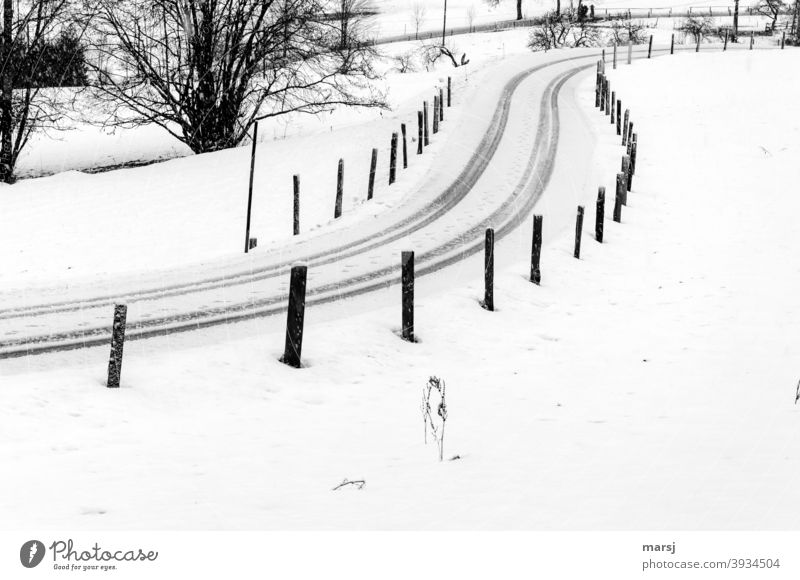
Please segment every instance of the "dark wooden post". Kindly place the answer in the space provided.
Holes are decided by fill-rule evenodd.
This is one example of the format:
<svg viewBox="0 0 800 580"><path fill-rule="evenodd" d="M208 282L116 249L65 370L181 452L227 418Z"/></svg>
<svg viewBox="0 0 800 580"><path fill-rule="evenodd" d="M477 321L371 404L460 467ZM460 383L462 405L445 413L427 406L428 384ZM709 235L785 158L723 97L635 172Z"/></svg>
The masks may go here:
<svg viewBox="0 0 800 580"><path fill-rule="evenodd" d="M727 49L728 40L729 36L728 30L725 30L725 35L724 40L723 51L726 51Z"/></svg>
<svg viewBox="0 0 800 580"><path fill-rule="evenodd" d="M600 82L599 89L600 93L599 107L601 112L605 111L604 110L605 104L605 78L601 74L599 82Z"/></svg>
<svg viewBox="0 0 800 580"><path fill-rule="evenodd" d="M580 257L581 244L583 224L584 214L584 207L579 205L577 210L576 225L575 243L574 250L574 257L578 260Z"/></svg>
<svg viewBox="0 0 800 580"><path fill-rule="evenodd" d="M111 346L108 369L107 388L120 388L121 371L123 356L123 349L125 336L127 309L127 305L115 305L112 331Z"/></svg>
<svg viewBox="0 0 800 580"><path fill-rule="evenodd" d="M368 185L368 192L367 199L370 200L373 198L374 192L374 187L377 167L378 149L373 147L372 151Z"/></svg>
<svg viewBox="0 0 800 580"><path fill-rule="evenodd" d="M623 173L619 173L617 176L617 188L620 192L620 194L622 205L627 205L627 176Z"/></svg>
<svg viewBox="0 0 800 580"><path fill-rule="evenodd" d="M281 361L286 364L295 368L301 368L301 359L304 319L307 273L307 265L298 265L291 268L285 347L284 354Z"/></svg>
<svg viewBox="0 0 800 580"><path fill-rule="evenodd" d="M626 187L626 191L630 191L630 157L626 155L622 157L621 171L626 177L626 181L625 183Z"/></svg>
<svg viewBox="0 0 800 580"><path fill-rule="evenodd" d="M751 31L750 40L749 50L753 50L754 40L754 31Z"/></svg>
<svg viewBox="0 0 800 580"><path fill-rule="evenodd" d="M621 118L622 114L621 109L621 100L616 100L616 133L619 137L621 134Z"/></svg>
<svg viewBox="0 0 800 580"><path fill-rule="evenodd" d="M785 47L786 32L785 31L782 33L781 46L782 51Z"/></svg>
<svg viewBox="0 0 800 580"><path fill-rule="evenodd" d="M626 109L625 112L624 117L622 137L622 145L625 146L627 142L627 138L629 122L629 109Z"/></svg>
<svg viewBox="0 0 800 580"><path fill-rule="evenodd" d="M614 125L615 123L615 111L616 93L612 91L611 95L610 106L609 104L610 112L610 124Z"/></svg>
<svg viewBox="0 0 800 580"><path fill-rule="evenodd" d="M626 143L628 147L630 146L632 138L634 124L631 120L628 124L628 135ZM630 154L630 152L628 149L628 154Z"/></svg>
<svg viewBox="0 0 800 580"><path fill-rule="evenodd" d="M611 91L610 81L607 78L605 89L605 113L607 116L610 115L610 104L609 102Z"/></svg>
<svg viewBox="0 0 800 580"><path fill-rule="evenodd" d="M402 143L403 165L404 169L408 168L408 163L407 140L407 136L406 123L401 124Z"/></svg>
<svg viewBox="0 0 800 580"><path fill-rule="evenodd" d="M696 46L696 53L699 52L701 36L698 32Z"/></svg>
<svg viewBox="0 0 800 580"><path fill-rule="evenodd" d="M249 252L252 204L254 173L258 131L258 122L254 123L253 140L251 154L251 159L249 180L248 199L246 222L245 249L245 253Z"/></svg>
<svg viewBox="0 0 800 580"><path fill-rule="evenodd" d="M451 108L451 98L452 94L451 85L451 77L448 77L447 86L447 106Z"/></svg>
<svg viewBox="0 0 800 580"><path fill-rule="evenodd" d="M541 276L540 263L542 244L542 237L543 215L534 215L533 227L531 260L530 277L530 281L538 285L541 281Z"/></svg>
<svg viewBox="0 0 800 580"><path fill-rule="evenodd" d="M429 134L428 111L428 103L426 100L423 104L423 113L424 145L427 147L429 144Z"/></svg>
<svg viewBox="0 0 800 580"><path fill-rule="evenodd" d="M299 175L293 175L293 182L293 235L299 235L300 231L300 180Z"/></svg>
<svg viewBox="0 0 800 580"><path fill-rule="evenodd" d="M672 56L674 53L674 36L675 38L674 32L671 36L671 40L670 53Z"/></svg>
<svg viewBox="0 0 800 580"><path fill-rule="evenodd" d="M485 278L485 287L484 308L490 311L494 311L493 291L494 269L494 229L488 228L485 233L485 258L484 262Z"/></svg>
<svg viewBox="0 0 800 580"><path fill-rule="evenodd" d="M613 216L613 221L617 222L617 223L621 222L621 217L623 201L624 185L624 176L618 173L617 178L615 201Z"/></svg>
<svg viewBox="0 0 800 580"><path fill-rule="evenodd" d="M423 153L423 112L418 110L418 139L417 154L420 155Z"/></svg>
<svg viewBox="0 0 800 580"><path fill-rule="evenodd" d="M444 95L443 90L441 87L439 90L439 121L443 123L444 117Z"/></svg>
<svg viewBox="0 0 800 580"><path fill-rule="evenodd" d="M343 159L340 159L338 164L337 183L337 187L335 207L334 218L339 218L342 214L343 192L343 183L344 163Z"/></svg>
<svg viewBox="0 0 800 580"><path fill-rule="evenodd" d="M438 133L439 127L439 115L438 111L439 107L438 102L438 96L434 96L433 107L432 131L434 135Z"/></svg>
<svg viewBox="0 0 800 580"><path fill-rule="evenodd" d="M398 134L393 132L391 140L390 160L389 179L389 185L393 184L396 180L396 166L397 156Z"/></svg>
<svg viewBox="0 0 800 580"><path fill-rule="evenodd" d="M653 35L650 35L649 40L648 53L647 58L650 59L651 57L653 41Z"/></svg>
<svg viewBox="0 0 800 580"><path fill-rule="evenodd" d="M638 138L636 133L634 133L633 138L633 142L631 154L631 175L635 174L636 170L636 160L637 154Z"/></svg>
<svg viewBox="0 0 800 580"><path fill-rule="evenodd" d="M617 44L615 43L613 47L613 69L617 69Z"/></svg>
<svg viewBox="0 0 800 580"><path fill-rule="evenodd" d="M414 341L414 251L403 251L401 255L401 261L402 275L401 279L402 293L402 338L413 343Z"/></svg>
<svg viewBox="0 0 800 580"><path fill-rule="evenodd" d="M604 225L605 195L605 187L599 187L596 205L595 235L595 238L598 243L603 243Z"/></svg>

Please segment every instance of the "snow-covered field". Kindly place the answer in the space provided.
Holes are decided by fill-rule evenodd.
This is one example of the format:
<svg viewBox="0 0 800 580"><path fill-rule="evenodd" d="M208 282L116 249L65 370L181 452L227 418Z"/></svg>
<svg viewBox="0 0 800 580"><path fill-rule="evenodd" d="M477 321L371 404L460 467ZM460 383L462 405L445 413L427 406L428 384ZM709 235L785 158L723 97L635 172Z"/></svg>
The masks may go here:
<svg viewBox="0 0 800 580"><path fill-rule="evenodd" d="M612 186L622 150L606 119L593 109L593 73L569 80L559 98L563 129L554 179L535 210L546 214L542 287L526 281L530 223L497 245L496 313L482 310L482 257L476 256L445 272L447 279L421 278L416 320L419 344L401 342L397 285L370 302L357 300L307 313L303 370L290 369L278 362L284 340L281 321L258 321L126 345L122 390L104 389L107 348L0 362L3 386L0 410L0 514L5 528L132 529L394 528L399 529L797 529L800 459L799 412L794 403L800 359L796 212L800 121L790 114L800 95L800 83L783 72L800 66L800 52L782 51L679 54L609 70L612 85L632 112L640 144L637 172L621 225L606 221L606 243L598 245L591 236L596 185ZM447 380L448 415L444 463L423 440L420 391L431 374ZM19 207L48 219L69 212L75 244L98 234L90 214L57 202L58 184L47 195L30 195ZM199 181L216 172L232 191L245 185L246 152L232 151L215 157ZM573 260L569 213L580 202L587 206L582 260ZM107 174L109 193L131 192L116 175L149 183L146 168ZM67 175L50 178L86 191L96 176ZM29 243L42 261L62 243L53 238L50 253L35 230ZM181 195L179 174L182 161L169 164L176 176L163 196ZM345 478L366 480L366 487L331 490ZM467 101L444 126L472 114ZM318 170L331 182L335 165ZM282 148L263 147L264 161ZM242 171L223 177L223 172L241 164ZM98 207L98 192L85 207Z"/></svg>

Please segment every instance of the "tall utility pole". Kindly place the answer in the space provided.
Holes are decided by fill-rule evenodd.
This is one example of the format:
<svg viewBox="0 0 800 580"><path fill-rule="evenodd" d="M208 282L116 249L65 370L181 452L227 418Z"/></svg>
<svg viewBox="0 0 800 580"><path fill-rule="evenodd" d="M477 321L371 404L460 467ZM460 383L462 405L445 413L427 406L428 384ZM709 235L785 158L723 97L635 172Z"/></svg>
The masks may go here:
<svg viewBox="0 0 800 580"><path fill-rule="evenodd" d="M735 4L733 22L733 30L731 42L738 42L737 38L738 34L738 27L739 5L739 0L735 0Z"/></svg>
<svg viewBox="0 0 800 580"><path fill-rule="evenodd" d="M446 27L447 5L447 0L444 0L444 8L443 25L442 42L442 46L445 46Z"/></svg>

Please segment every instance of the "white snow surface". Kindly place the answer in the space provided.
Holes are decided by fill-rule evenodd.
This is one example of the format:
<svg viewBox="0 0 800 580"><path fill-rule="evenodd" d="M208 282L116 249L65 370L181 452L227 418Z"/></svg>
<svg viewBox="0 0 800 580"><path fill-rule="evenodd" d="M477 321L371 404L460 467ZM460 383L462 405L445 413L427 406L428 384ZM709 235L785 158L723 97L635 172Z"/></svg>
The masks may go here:
<svg viewBox="0 0 800 580"><path fill-rule="evenodd" d="M613 86L631 111L640 145L637 172L621 225L606 220L606 243L598 245L592 237L596 184L612 191L622 149L606 118L593 108L593 73L578 77L561 96L565 136L554 181L535 210L546 214L542 287L526 281L530 224L497 245L496 313L482 310L482 256L445 271L448 284L422 278L416 321L419 344L399 340L399 291L396 285L371 309L355 299L329 314L307 311L303 370L278 363L283 344L282 322L254 322L126 345L122 389L104 389L107 348L0 362L0 520L5 528L102 529L797 529L800 462L800 408L793 403L800 368L797 194L800 121L790 113L800 96L800 84L786 72L800 67L800 52L789 50L668 55L608 72ZM421 391L430 374L447 382L446 460L440 464L434 446L422 443ZM570 220L550 216L580 202L587 206L581 261L573 258ZM331 490L345 478L366 480L366 487ZM61 211L30 197L30 211ZM74 235L91 237L92 222L85 219ZM610 217L614 196L609 194L605 214Z"/></svg>

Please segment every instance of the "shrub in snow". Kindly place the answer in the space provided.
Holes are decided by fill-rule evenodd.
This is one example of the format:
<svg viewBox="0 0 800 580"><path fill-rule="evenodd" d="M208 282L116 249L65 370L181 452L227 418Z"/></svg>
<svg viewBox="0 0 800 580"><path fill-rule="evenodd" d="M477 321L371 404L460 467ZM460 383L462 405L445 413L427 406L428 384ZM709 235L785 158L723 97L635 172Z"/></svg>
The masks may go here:
<svg viewBox="0 0 800 580"><path fill-rule="evenodd" d="M431 376L423 389L423 396L422 409L424 424L424 435L426 445L429 430L437 445L439 452L439 458L441 462L443 458L444 435L447 416L447 411L445 395L445 384L444 380Z"/></svg>
<svg viewBox="0 0 800 580"><path fill-rule="evenodd" d="M537 25L532 28L527 45L532 51L546 51L552 49L599 46L601 37L600 30L585 21L578 21L573 10L567 10L560 14L554 11L546 14Z"/></svg>

